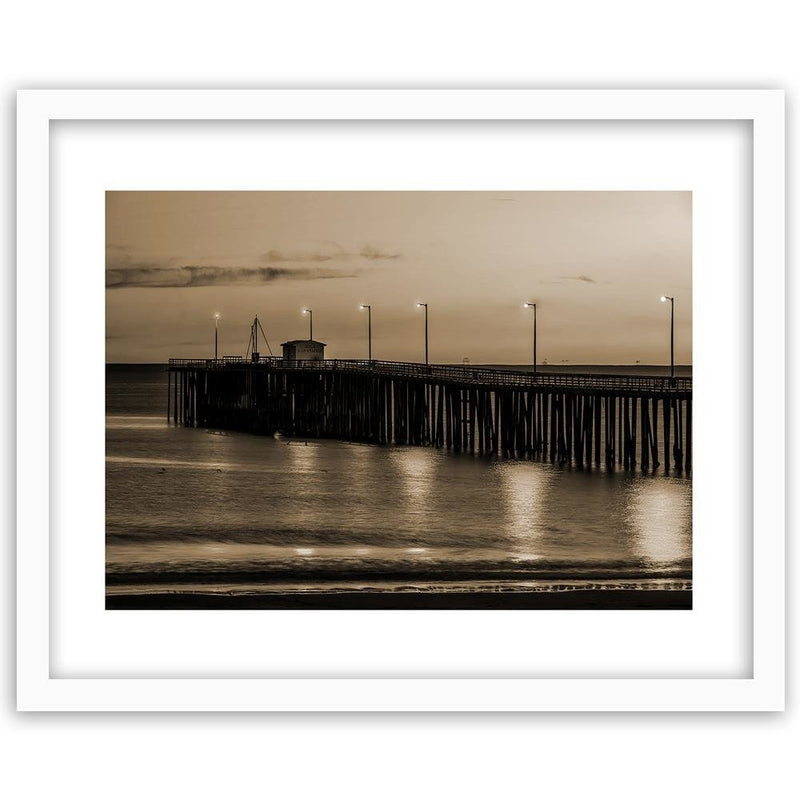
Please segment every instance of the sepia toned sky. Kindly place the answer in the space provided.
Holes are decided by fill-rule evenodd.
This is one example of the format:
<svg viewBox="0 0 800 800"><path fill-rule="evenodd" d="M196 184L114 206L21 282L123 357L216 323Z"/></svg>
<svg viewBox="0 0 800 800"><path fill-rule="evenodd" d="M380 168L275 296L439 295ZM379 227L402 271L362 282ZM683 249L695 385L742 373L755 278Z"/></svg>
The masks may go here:
<svg viewBox="0 0 800 800"><path fill-rule="evenodd" d="M374 359L424 361L424 313L415 303L428 302L431 362L525 364L531 361L531 311L522 307L527 300L538 303L538 362L582 364L662 364L669 363L669 305L658 302L662 293L676 297L676 364L691 364L691 192L108 192L106 196L106 349L108 362L159 362L171 357L213 357L215 312L219 312L220 355L245 355L252 318L258 314L275 354L284 340L308 337L308 318L300 310L307 306L314 311L314 338L326 342L328 357L365 358L367 354L367 311L358 311L361 303L372 304Z"/></svg>

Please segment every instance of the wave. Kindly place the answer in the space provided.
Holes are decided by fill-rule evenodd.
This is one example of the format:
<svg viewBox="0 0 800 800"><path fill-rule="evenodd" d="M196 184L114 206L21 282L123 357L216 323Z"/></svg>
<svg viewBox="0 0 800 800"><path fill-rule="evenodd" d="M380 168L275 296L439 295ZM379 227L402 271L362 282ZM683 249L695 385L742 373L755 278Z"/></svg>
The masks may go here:
<svg viewBox="0 0 800 800"><path fill-rule="evenodd" d="M121 420L148 420L164 422L165 417L164 415L146 414L106 414L106 420L118 421Z"/></svg>
<svg viewBox="0 0 800 800"><path fill-rule="evenodd" d="M262 546L299 547L351 546L420 548L433 547L448 547L453 550L470 550L477 546L508 545L508 536L501 530L457 531L427 530L414 527L409 529L364 527L360 529L322 528L265 528L244 526L222 515L215 527L198 526L187 529L183 519L165 521L160 524L144 525L132 515L119 515L106 521L106 544L122 546L145 542L160 544L181 543L197 545L234 544Z"/></svg>
<svg viewBox="0 0 800 800"><path fill-rule="evenodd" d="M317 563L289 559L264 563L245 562L237 564L211 562L144 564L108 563L106 573L107 585L130 584L192 583L207 584L259 584L283 583L327 585L343 582L375 583L419 582L440 584L449 582L490 583L542 581L561 582L637 583L656 579L688 582L692 577L691 564L683 563L656 570L645 565L626 562L578 563L545 562L532 566L511 560L448 562L366 562L354 560Z"/></svg>
<svg viewBox="0 0 800 800"><path fill-rule="evenodd" d="M146 415L106 415L106 430L124 430L128 429L143 430L153 430L166 428L166 424L164 416Z"/></svg>
<svg viewBox="0 0 800 800"><path fill-rule="evenodd" d="M259 465L251 465L232 463L228 461L196 461L162 458L106 455L106 462L114 464L128 464L146 466L167 467L206 470L242 471L250 472L262 469Z"/></svg>
<svg viewBox="0 0 800 800"><path fill-rule="evenodd" d="M545 594L579 592L691 592L693 588L690 580L643 579L637 580L596 581L568 580L546 581L511 581L488 583L476 582L363 582L353 581L333 582L322 585L310 585L302 583L265 583L259 584L237 583L152 583L107 585L106 596L187 595L197 595L239 597L255 596L278 597L304 596L308 597L336 595L414 594L461 595L478 593L487 595L506 594Z"/></svg>

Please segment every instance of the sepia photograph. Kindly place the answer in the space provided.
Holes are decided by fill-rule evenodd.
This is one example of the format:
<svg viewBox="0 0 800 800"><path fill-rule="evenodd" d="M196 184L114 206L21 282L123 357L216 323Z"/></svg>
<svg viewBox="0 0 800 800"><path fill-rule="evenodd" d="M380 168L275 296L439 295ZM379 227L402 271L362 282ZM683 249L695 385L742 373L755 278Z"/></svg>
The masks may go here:
<svg viewBox="0 0 800 800"><path fill-rule="evenodd" d="M106 198L106 609L692 609L692 192L674 191L107 191Z"/></svg>

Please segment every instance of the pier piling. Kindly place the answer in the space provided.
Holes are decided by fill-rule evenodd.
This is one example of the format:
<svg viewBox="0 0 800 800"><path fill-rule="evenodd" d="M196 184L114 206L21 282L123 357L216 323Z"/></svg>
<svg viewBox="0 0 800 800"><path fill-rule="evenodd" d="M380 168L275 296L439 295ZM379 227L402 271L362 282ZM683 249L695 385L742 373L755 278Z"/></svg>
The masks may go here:
<svg viewBox="0 0 800 800"><path fill-rule="evenodd" d="M170 359L167 389L167 419L176 424L315 438L330 438L379 444L430 446L482 457L541 460L578 469L606 468L655 473L663 463L663 473L690 474L692 462L691 378L555 374L389 362L337 360L284 362L281 358L263 358L253 362L235 359L213 360ZM663 427L659 432L659 404Z"/></svg>

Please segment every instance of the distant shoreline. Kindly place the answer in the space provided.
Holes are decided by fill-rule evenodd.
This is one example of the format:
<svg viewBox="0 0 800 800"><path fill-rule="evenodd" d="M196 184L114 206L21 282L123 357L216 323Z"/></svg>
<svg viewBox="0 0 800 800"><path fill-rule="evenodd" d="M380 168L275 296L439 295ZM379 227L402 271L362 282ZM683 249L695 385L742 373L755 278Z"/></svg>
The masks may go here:
<svg viewBox="0 0 800 800"><path fill-rule="evenodd" d="M207 610L211 609L288 610L466 610L494 609L521 610L692 610L692 592L683 590L620 590L577 590L550 592L448 592L444 593L400 592L373 592L250 594L233 595L174 592L143 594L117 594L106 596L106 610Z"/></svg>

